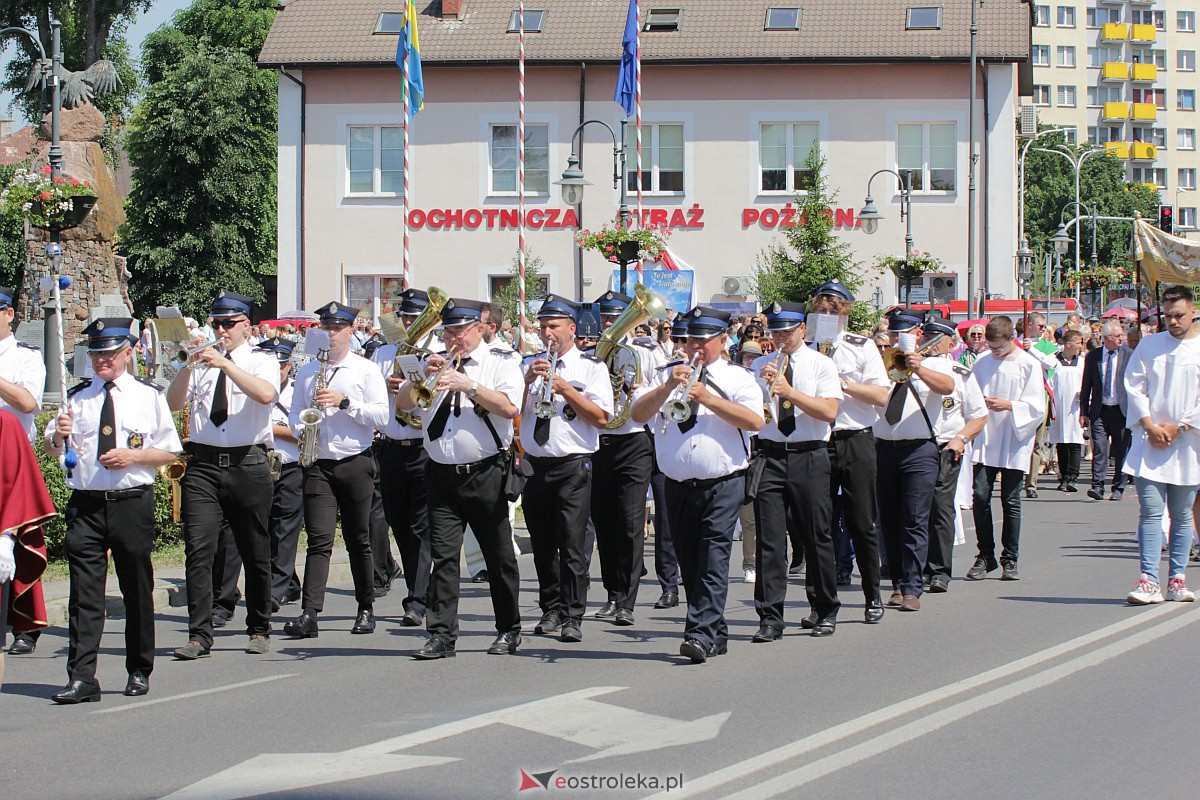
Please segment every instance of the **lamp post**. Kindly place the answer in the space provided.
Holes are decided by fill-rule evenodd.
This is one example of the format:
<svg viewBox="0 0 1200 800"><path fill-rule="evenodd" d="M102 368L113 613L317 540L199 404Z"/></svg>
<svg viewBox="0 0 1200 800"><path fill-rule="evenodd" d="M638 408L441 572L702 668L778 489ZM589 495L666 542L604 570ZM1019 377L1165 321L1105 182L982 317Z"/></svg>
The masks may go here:
<svg viewBox="0 0 1200 800"><path fill-rule="evenodd" d="M600 120L592 119L585 121L578 126L572 136L572 147L567 166L560 180L553 182L561 187L561 192L564 203L573 207L582 203L584 188L591 183L585 179L580 163L577 142L581 143L581 133L587 125L598 124L608 131L613 140L613 186L620 189L619 204L617 216L623 226L629 227L631 216L627 200L627 188L624 176L626 169L626 154L624 139L626 120L621 121L621 136L619 140L611 126ZM619 255L620 267L620 293L626 294L628 264L638 259L626 260L625 255Z"/></svg>
<svg viewBox="0 0 1200 800"><path fill-rule="evenodd" d="M1026 338L1028 338L1028 319L1030 308L1030 293L1034 275L1033 270L1034 253L1031 249L1027 240L1023 238L1015 256L1015 260L1017 269L1016 278L1018 284L1021 288L1023 304L1023 324L1022 329Z"/></svg>
<svg viewBox="0 0 1200 800"><path fill-rule="evenodd" d="M1069 231L1071 227L1077 226L1082 217L1077 216L1068 223L1063 223L1063 217L1069 208L1080 209L1084 211L1090 216L1092 225L1091 236L1091 265L1094 270L1098 265L1097 232L1099 218L1096 213L1094 205L1090 207L1078 201L1066 204L1060 213L1060 225L1052 239L1056 253L1060 256L1066 253L1072 241ZM1080 270L1079 261L1080 243L1078 235L1074 240L1076 256L1076 271ZM1076 281L1075 292L1076 302L1080 300L1081 290L1079 281Z"/></svg>
<svg viewBox="0 0 1200 800"><path fill-rule="evenodd" d="M1082 165L1086 159L1094 155L1108 152L1102 148L1096 148L1082 152L1077 158L1067 149L1053 148L1035 148L1040 152L1056 154L1065 158L1071 163L1074 173L1074 204L1079 205L1081 200L1080 191L1080 178ZM1080 268L1080 245L1076 241L1075 252L1075 270ZM1077 302L1081 299L1077 282L1076 287L1075 298ZM1062 250L1059 255L1065 255L1066 250Z"/></svg>
<svg viewBox="0 0 1200 800"><path fill-rule="evenodd" d="M871 183L876 176L883 173L888 173L896 177L900 183L900 219L906 222L905 249L904 302L908 303L911 290L912 270L909 262L913 247L913 241L911 215L911 173L907 173L903 176L891 169L885 168L877 171L869 178L864 207L858 213L864 233L872 236L878 229L878 224L885 216L875 207L871 191Z"/></svg>
<svg viewBox="0 0 1200 800"><path fill-rule="evenodd" d="M1066 129L1058 128L1049 128L1035 134L1026 141L1021 151L1019 162L1018 173L1020 194L1018 208L1018 229L1021 243L1024 248L1028 243L1025 227L1026 174L1025 169L1025 162L1028 151L1033 144L1041 137L1052 133L1062 132Z"/></svg>

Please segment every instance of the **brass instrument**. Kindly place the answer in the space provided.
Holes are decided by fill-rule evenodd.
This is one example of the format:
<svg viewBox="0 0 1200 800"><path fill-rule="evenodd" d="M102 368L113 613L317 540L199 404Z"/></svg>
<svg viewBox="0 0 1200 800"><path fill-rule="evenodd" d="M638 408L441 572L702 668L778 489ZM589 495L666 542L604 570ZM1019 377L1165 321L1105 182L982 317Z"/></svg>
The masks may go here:
<svg viewBox="0 0 1200 800"><path fill-rule="evenodd" d="M687 399L690 394L691 390L699 376L701 370L698 363L702 353L697 352L693 357L690 363L693 371L687 383L680 387L665 404L664 409L666 416L675 423L681 423L687 421L692 415L692 410Z"/></svg>
<svg viewBox="0 0 1200 800"><path fill-rule="evenodd" d="M601 335L594 352L595 357L605 363L609 371L614 397L614 415L605 426L605 430L612 430L623 426L629 419L632 409L633 387L643 382L640 359L635 350L619 342L639 324L647 320L660 322L666 319L667 311L664 301L641 284L634 284L634 299L609 328ZM623 350L633 365L622 364L621 354ZM627 381L628 372L632 373Z"/></svg>
<svg viewBox="0 0 1200 800"><path fill-rule="evenodd" d="M450 369L456 370L461 360L461 356L456 356L452 359L448 357L439 370L424 381L413 384L411 389L413 398L416 405L423 410L427 410L432 407L437 392L436 387L443 375Z"/></svg>
<svg viewBox="0 0 1200 800"><path fill-rule="evenodd" d="M771 381L767 387L767 395L764 407L764 412L765 422L769 423L773 421L773 403L774 391L781 375L786 371L790 357L789 354L781 350L775 359L774 364L776 371Z"/></svg>
<svg viewBox="0 0 1200 800"><path fill-rule="evenodd" d="M173 522L177 523L181 522L181 509L182 501L180 480L186 474L188 455L182 452L173 463L159 467L159 472L171 482L170 490ZM181 439L185 445L190 437L190 405L185 405L180 416Z"/></svg>
<svg viewBox="0 0 1200 800"><path fill-rule="evenodd" d="M440 313L450 296L438 287L430 286L427 292L430 303L404 332L402 341L397 342L396 357L393 366L393 376L404 377L398 358L403 355L428 355L429 351L420 346L420 342L440 324ZM421 430L423 423L419 415L398 408L394 414L397 420L417 430Z"/></svg>
<svg viewBox="0 0 1200 800"><path fill-rule="evenodd" d="M535 414L538 418L549 419L553 417L555 409L553 397L553 378L559 359L555 348L549 348L550 360L550 374L544 378L539 398L533 405Z"/></svg>
<svg viewBox="0 0 1200 800"><path fill-rule="evenodd" d="M905 359L908 354L898 347L890 347L882 352L881 356L889 378L894 383L904 383L910 380L913 371L908 368ZM917 349L914 354L923 355L936 346L945 338L943 334L937 334L928 342Z"/></svg>
<svg viewBox="0 0 1200 800"><path fill-rule="evenodd" d="M330 352L326 349L320 349L315 357L320 364L314 384L309 407L302 410L297 417L303 426L299 439L299 462L302 468L311 467L317 459L317 452L319 441L319 425L324 416L324 409L316 402L316 396L325 389L328 381L327 366Z"/></svg>
<svg viewBox="0 0 1200 800"><path fill-rule="evenodd" d="M196 346L190 347L180 347L172 351L171 357L169 363L172 368L179 370L192 365L194 357L204 350L219 345L219 343L216 339Z"/></svg>

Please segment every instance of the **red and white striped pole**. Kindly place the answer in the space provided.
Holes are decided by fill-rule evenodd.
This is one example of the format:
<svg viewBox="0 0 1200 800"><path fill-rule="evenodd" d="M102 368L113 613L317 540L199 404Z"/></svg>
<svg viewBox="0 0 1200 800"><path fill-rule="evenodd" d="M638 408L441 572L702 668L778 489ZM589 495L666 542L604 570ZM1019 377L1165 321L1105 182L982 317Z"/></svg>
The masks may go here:
<svg viewBox="0 0 1200 800"><path fill-rule="evenodd" d="M410 234L408 221L410 200L410 172L409 157L410 139L409 135L410 97L408 76L409 72L409 61L406 53L402 61L402 113L403 123L402 128L403 174L402 223L402 267L403 271L402 282L404 290L409 288L411 283L410 247Z"/></svg>
<svg viewBox="0 0 1200 800"><path fill-rule="evenodd" d="M518 351L524 353L524 337L527 323L526 300L526 253L525 230L525 34L525 1L520 0L518 11L519 45L518 59L519 87L518 148L518 173L517 177L518 199L518 303L519 325Z"/></svg>

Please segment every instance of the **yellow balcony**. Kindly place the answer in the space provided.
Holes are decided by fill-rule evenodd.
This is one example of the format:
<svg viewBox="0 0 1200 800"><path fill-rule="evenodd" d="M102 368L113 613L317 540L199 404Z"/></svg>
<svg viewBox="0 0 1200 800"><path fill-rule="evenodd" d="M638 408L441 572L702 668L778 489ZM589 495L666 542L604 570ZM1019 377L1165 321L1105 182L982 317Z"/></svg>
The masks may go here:
<svg viewBox="0 0 1200 800"><path fill-rule="evenodd" d="M1132 80L1139 82L1155 82L1157 79L1157 74L1158 68L1156 64L1142 64L1132 64Z"/></svg>
<svg viewBox="0 0 1200 800"><path fill-rule="evenodd" d="M1103 80L1118 81L1123 81L1128 79L1130 65L1123 62L1107 62L1102 65L1101 76Z"/></svg>
<svg viewBox="0 0 1200 800"><path fill-rule="evenodd" d="M1129 37L1131 41L1148 42L1152 42L1156 41L1157 29L1153 24L1134 24L1130 26L1130 35Z"/></svg>
<svg viewBox="0 0 1200 800"><path fill-rule="evenodd" d="M1107 142L1103 144L1107 153L1112 156L1123 160L1128 158L1128 146L1123 142Z"/></svg>
<svg viewBox="0 0 1200 800"><path fill-rule="evenodd" d="M1153 182L1143 182L1143 186L1147 187L1151 192L1158 191L1159 188L1157 184Z"/></svg>
<svg viewBox="0 0 1200 800"><path fill-rule="evenodd" d="M1107 120L1122 120L1129 118L1129 106L1121 102L1104 102L1102 110L1102 117Z"/></svg>
<svg viewBox="0 0 1200 800"><path fill-rule="evenodd" d="M1157 117L1157 109L1155 104L1151 103L1133 103L1131 108L1132 118L1137 121L1154 121Z"/></svg>
<svg viewBox="0 0 1200 800"><path fill-rule="evenodd" d="M1101 34L1101 39L1107 41L1125 41L1128 37L1128 26L1121 23L1106 23L1102 25Z"/></svg>
<svg viewBox="0 0 1200 800"><path fill-rule="evenodd" d="M1152 161L1157 158L1157 148L1154 144L1143 142L1135 142L1130 145L1130 158L1134 160L1145 160Z"/></svg>

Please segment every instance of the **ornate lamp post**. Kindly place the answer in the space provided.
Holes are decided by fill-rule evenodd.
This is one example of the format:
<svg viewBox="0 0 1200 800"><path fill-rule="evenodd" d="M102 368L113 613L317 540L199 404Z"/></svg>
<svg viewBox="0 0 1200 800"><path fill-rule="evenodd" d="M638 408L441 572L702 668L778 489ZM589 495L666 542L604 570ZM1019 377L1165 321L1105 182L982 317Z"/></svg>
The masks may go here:
<svg viewBox="0 0 1200 800"><path fill-rule="evenodd" d="M904 283L904 290L903 302L909 303L913 271L909 262L913 248L911 212L911 172L903 176L891 169L885 168L877 171L869 178L864 207L857 214L862 223L863 232L872 236L878 229L878 224L885 216L875 207L871 191L871 183L876 176L883 173L888 173L896 177L900 184L900 219L906 221Z"/></svg>

